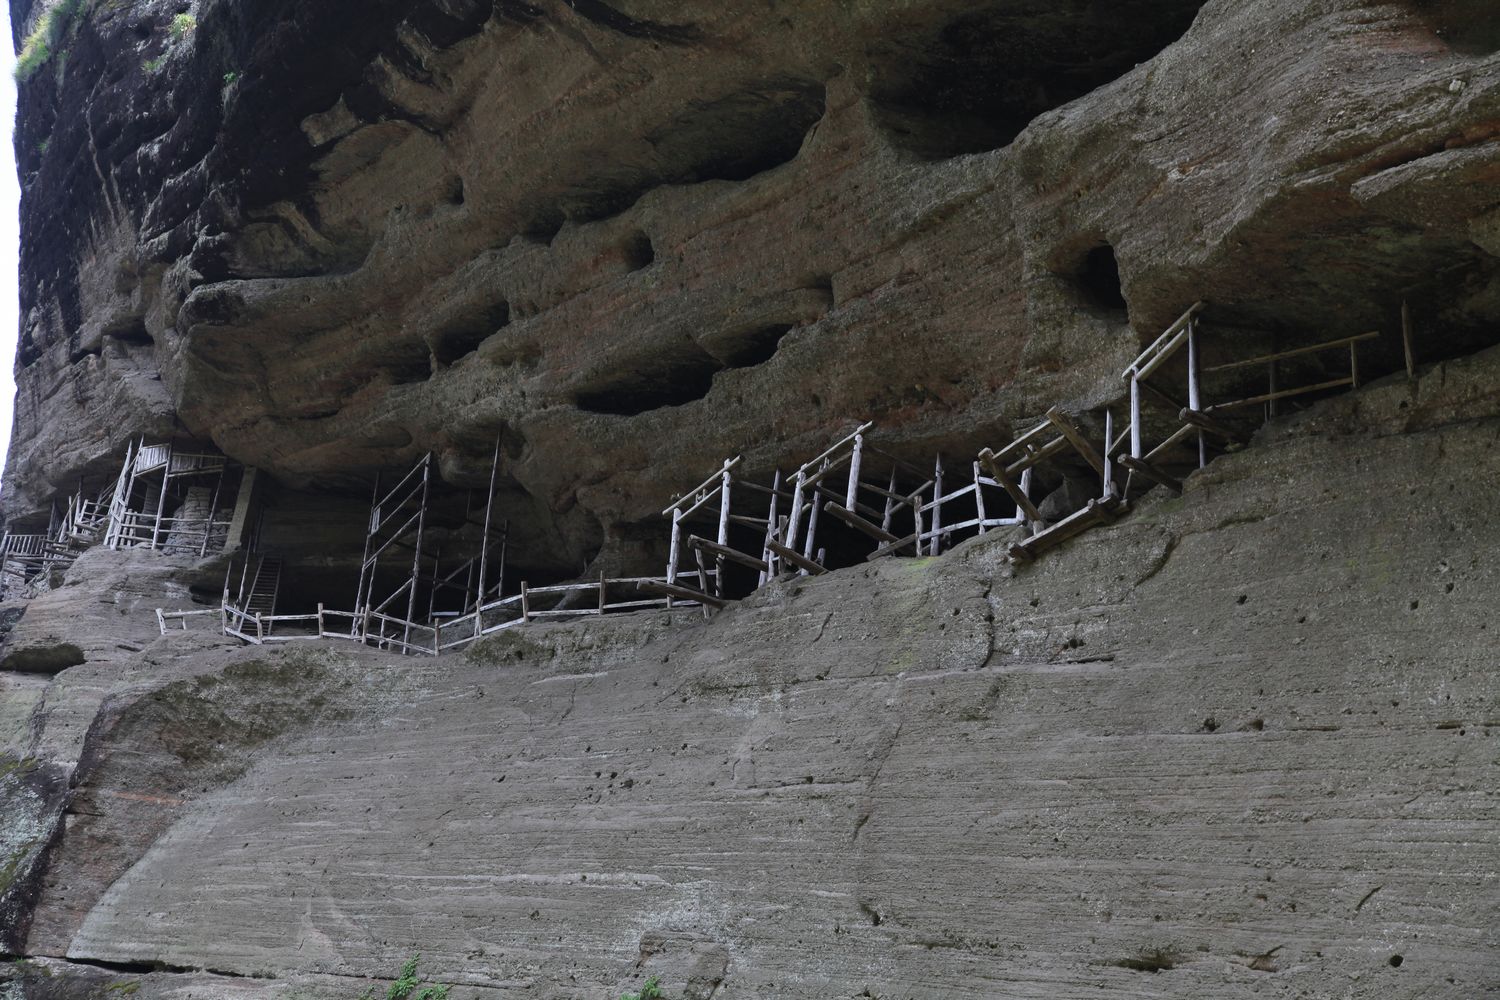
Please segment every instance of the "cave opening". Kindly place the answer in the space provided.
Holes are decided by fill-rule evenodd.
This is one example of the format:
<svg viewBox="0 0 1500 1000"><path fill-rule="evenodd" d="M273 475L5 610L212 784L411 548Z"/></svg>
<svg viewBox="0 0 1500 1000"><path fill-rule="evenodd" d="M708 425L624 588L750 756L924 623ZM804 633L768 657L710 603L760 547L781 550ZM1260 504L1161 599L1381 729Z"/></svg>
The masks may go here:
<svg viewBox="0 0 1500 1000"><path fill-rule="evenodd" d="M1076 278L1080 289L1089 303L1101 310L1123 320L1128 310L1128 304L1124 293L1118 260L1113 247L1107 243L1094 247L1086 252L1076 272Z"/></svg>
<svg viewBox="0 0 1500 1000"><path fill-rule="evenodd" d="M1033 119L1113 81L1177 41L1191 26L1204 0L1024 0L1002 4L992 3L871 53L876 76L872 97L879 122L894 145L925 159L935 160L994 150L1009 144Z"/></svg>
<svg viewBox="0 0 1500 1000"><path fill-rule="evenodd" d="M1500 21L1493 0L1413 0L1415 11L1434 33L1456 52L1463 55L1484 56L1500 52Z"/></svg>
<svg viewBox="0 0 1500 1000"><path fill-rule="evenodd" d="M651 238L644 231L636 231L623 242L621 249L625 263L631 272L640 271L650 266L655 262L656 254Z"/></svg>
<svg viewBox="0 0 1500 1000"><path fill-rule="evenodd" d="M431 341L432 355L440 366L450 366L475 352L485 340L509 324L511 320L511 309L508 301L503 300L482 309L454 320L434 334Z"/></svg>
<svg viewBox="0 0 1500 1000"><path fill-rule="evenodd" d="M755 328L742 332L720 345L715 352L727 368L734 369L753 367L768 362L774 357L786 335L794 328L791 324L777 324Z"/></svg>
<svg viewBox="0 0 1500 1000"><path fill-rule="evenodd" d="M576 392L574 403L585 412L607 415L635 416L661 408L684 405L706 397L712 388L714 376L725 368L724 364L690 342L668 358L653 359L650 363L616 372L607 382Z"/></svg>

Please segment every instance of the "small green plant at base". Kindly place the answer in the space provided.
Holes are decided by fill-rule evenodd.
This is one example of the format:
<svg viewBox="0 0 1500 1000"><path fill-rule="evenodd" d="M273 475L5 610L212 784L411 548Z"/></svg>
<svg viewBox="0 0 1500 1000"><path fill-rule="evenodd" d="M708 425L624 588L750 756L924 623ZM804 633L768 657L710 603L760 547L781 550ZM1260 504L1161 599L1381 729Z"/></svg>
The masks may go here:
<svg viewBox="0 0 1500 1000"><path fill-rule="evenodd" d="M225 72L223 76L223 82L225 86L232 86L239 80L239 73L236 71Z"/></svg>
<svg viewBox="0 0 1500 1000"><path fill-rule="evenodd" d="M153 74L159 71L166 63L166 56L162 55L154 59L143 61L142 66L143 71L149 74Z"/></svg>
<svg viewBox="0 0 1500 1000"><path fill-rule="evenodd" d="M658 977L653 976L647 979L640 992L636 993L627 992L621 996L621 1000L661 1000L662 996Z"/></svg>
<svg viewBox="0 0 1500 1000"><path fill-rule="evenodd" d="M170 33L174 41L179 41L188 34L196 29L197 25L196 18L189 14L183 13L175 16L171 22Z"/></svg>
<svg viewBox="0 0 1500 1000"><path fill-rule="evenodd" d="M386 1000L448 1000L450 987L446 985L424 985L418 975L417 970L421 954L415 954L403 965L398 978L389 988L386 995ZM371 988L362 996L360 1000L376 1000L375 990Z"/></svg>

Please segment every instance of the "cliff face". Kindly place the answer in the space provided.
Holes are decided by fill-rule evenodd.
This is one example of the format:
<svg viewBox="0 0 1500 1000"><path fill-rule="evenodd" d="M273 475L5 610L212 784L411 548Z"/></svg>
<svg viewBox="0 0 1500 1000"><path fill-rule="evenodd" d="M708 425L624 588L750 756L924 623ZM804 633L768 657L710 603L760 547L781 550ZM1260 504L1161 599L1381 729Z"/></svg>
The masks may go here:
<svg viewBox="0 0 1500 1000"><path fill-rule="evenodd" d="M670 997L1221 997L1476 998L1499 989L1500 674L1495 670L1493 469L1500 467L1500 356L1493 352L1322 404L1192 478L1183 498L1149 500L1131 517L1030 568L1010 569L992 535L936 560L897 560L774 587L711 620L643 616L519 630L444 660L407 659L346 644L250 651L200 630L158 637L148 614L108 615L75 631L93 637L113 621L113 642L49 683L0 674L0 739L30 770L0 780L6 811L51 848L48 864L25 872L25 964L0 973L22 997L350 997L418 951L425 969L465 997L613 997L657 975ZM83 578L31 606L21 628L146 599L159 558L99 552Z"/></svg>
<svg viewBox="0 0 1500 1000"><path fill-rule="evenodd" d="M749 480L810 458L856 420L877 419L882 449L926 466L938 450L966 458L1057 403L1074 412L1118 399L1121 369L1186 306L1203 299L1208 343L1226 358L1372 330L1362 389L1289 412L1165 496L1031 567L1014 567L993 534L936 560L900 559L771 586L708 621L682 611L522 629L434 662L330 642L249 651L203 623L163 636L152 612L218 593L224 565L166 553L89 551L9 628L0 673L0 954L0 997L349 997L414 954L462 996L608 997L659 974L670 997L1482 997L1500 991L1499 681L1493 651L1500 409L1500 20L1489 0L1129 0L678 3L673 0L89 0L59 5L53 55L23 85L17 142L24 184L18 415L0 506L11 527L35 523L58 495L114 475L130 439L195 440L263 472L272 542L309 555L299 575L349 588L371 480L435 451L446 487L486 483L496 447L512 565L537 575L659 570L663 505L736 453ZM1416 318L1418 377L1407 378L1397 317L1404 301ZM19 42L45 5L10 0Z"/></svg>
<svg viewBox="0 0 1500 1000"><path fill-rule="evenodd" d="M82 475L105 472L131 434L196 436L295 489L366 496L369 476L435 449L450 482L477 485L499 437L518 559L573 571L602 551L608 566L628 564L665 497L736 452L765 474L854 419L879 419L892 448L927 463L935 446L972 450L1055 401L1099 402L1125 357L1196 299L1211 301L1216 323L1299 335L1390 328L1402 298L1413 300L1433 359L1485 344L1496 318L1497 29L1486 2L1028 3L775 4L765 8L587 3L202 1L83 4L57 58L25 85L18 142L26 183L18 417L3 504L23 518ZM1385 341L1381 368L1399 365L1399 345ZM31 5L12 0L18 26Z"/></svg>

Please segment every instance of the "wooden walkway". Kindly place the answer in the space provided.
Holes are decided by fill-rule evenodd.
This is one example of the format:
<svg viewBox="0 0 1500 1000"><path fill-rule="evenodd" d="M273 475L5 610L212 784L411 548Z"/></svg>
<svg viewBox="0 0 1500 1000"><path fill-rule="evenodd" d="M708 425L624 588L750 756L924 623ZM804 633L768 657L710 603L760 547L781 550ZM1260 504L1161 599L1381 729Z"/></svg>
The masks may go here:
<svg viewBox="0 0 1500 1000"><path fill-rule="evenodd" d="M1221 452L1247 446L1256 427L1289 399L1355 388L1361 383L1359 348L1379 335L1370 333L1203 364L1205 346L1229 354L1231 343L1206 345L1201 301L1190 308L1123 371L1125 411L1117 416L1113 405L1073 413L1057 405L1008 443L954 464L939 454L929 471L880 446L874 422L861 423L786 476L778 469L760 483L745 473L743 457L732 458L661 511L670 524L663 576L606 578L505 592L505 529L495 512L498 444L481 518L465 519L482 529L474 552L447 571L426 537L434 461L429 453L388 491L376 484L354 610L276 615L275 588L256 583L267 573L263 556L252 579L247 558L236 594L227 580L219 609L157 613L163 633L195 616L217 615L222 631L253 645L307 639L347 639L409 654L438 655L497 632L539 621L691 607L706 614L770 583L888 557L934 557L971 538L1002 532L1010 560L1022 565L1128 514L1141 495L1155 488L1181 492L1184 479ZM144 447L128 459L112 501L119 508L142 476L162 468L169 483L175 456ZM110 517L111 540L160 538L161 505L153 518L132 528L129 518ZM402 565L400 586L382 595L375 587L381 565ZM1403 312L1403 343L1409 375L1413 373L1409 315ZM183 475L211 473L207 461L181 470ZM1330 372L1331 357L1345 357L1347 372Z"/></svg>

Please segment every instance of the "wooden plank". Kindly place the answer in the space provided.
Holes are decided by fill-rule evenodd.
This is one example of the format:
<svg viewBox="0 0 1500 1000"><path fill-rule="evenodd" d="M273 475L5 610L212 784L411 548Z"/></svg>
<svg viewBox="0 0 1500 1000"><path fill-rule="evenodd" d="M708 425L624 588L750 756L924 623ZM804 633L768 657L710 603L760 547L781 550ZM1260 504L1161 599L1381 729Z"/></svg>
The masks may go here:
<svg viewBox="0 0 1500 1000"><path fill-rule="evenodd" d="M1381 336L1375 331L1325 342L1314 345L1275 352L1268 354L1214 366L1203 369L1205 374L1261 365L1331 349L1344 347Z"/></svg>
<svg viewBox="0 0 1500 1000"><path fill-rule="evenodd" d="M1132 456L1123 456L1120 460L1121 464L1132 472L1140 475L1180 494L1184 490L1181 482L1145 460Z"/></svg>
<svg viewBox="0 0 1500 1000"><path fill-rule="evenodd" d="M811 575L822 575L828 571L825 567L810 559L805 558L802 554L774 540L768 540L766 546L771 552L777 555L787 562L805 571Z"/></svg>
<svg viewBox="0 0 1500 1000"><path fill-rule="evenodd" d="M1217 420L1209 414L1189 408L1183 408L1179 413L1179 420L1226 440L1244 445L1250 444L1250 436Z"/></svg>
<svg viewBox="0 0 1500 1000"><path fill-rule="evenodd" d="M738 563L761 572L768 572L770 567L765 561L755 556L741 552L727 545L723 545L708 539L694 535L689 537L688 542L689 546L701 552L706 552Z"/></svg>
<svg viewBox="0 0 1500 1000"><path fill-rule="evenodd" d="M1103 458L1082 433L1074 422L1056 406L1047 411L1046 418L1095 470L1103 478L1107 475Z"/></svg>
<svg viewBox="0 0 1500 1000"><path fill-rule="evenodd" d="M884 543L894 542L898 540L896 536L878 526L867 521L862 517L831 501L824 505L824 509L831 515L872 538Z"/></svg>

